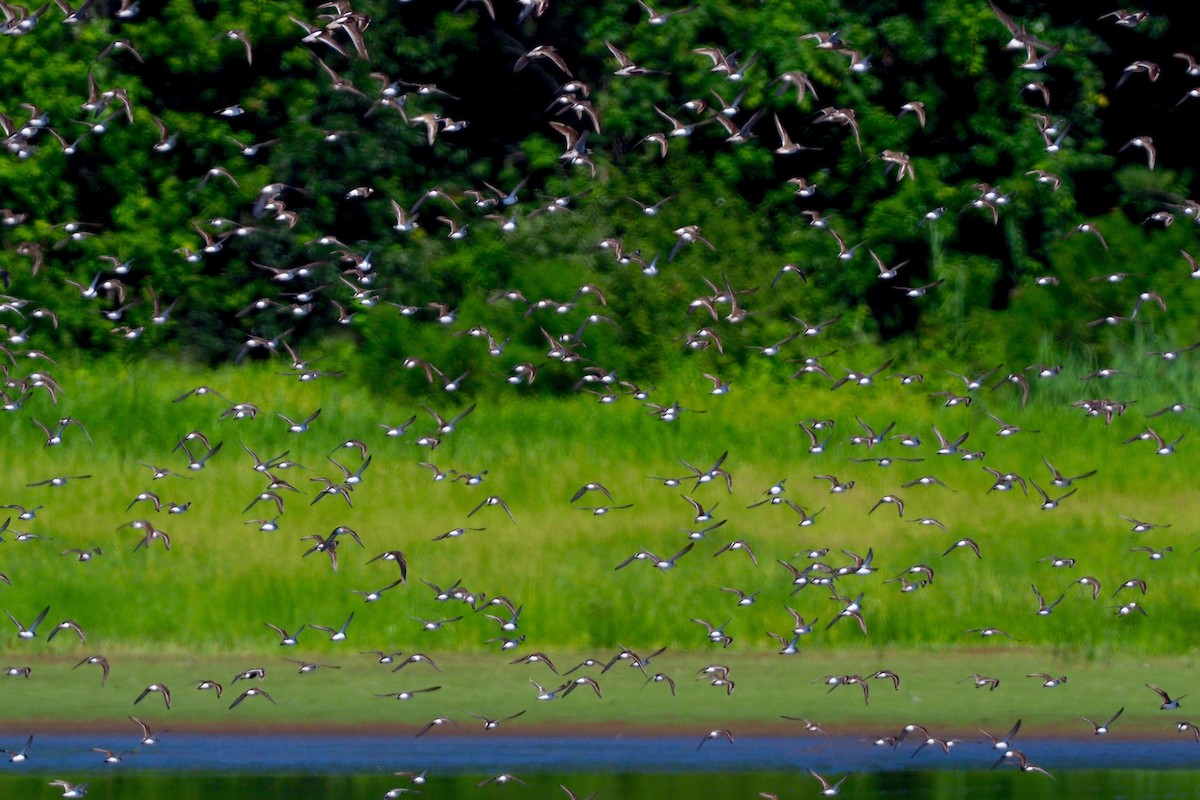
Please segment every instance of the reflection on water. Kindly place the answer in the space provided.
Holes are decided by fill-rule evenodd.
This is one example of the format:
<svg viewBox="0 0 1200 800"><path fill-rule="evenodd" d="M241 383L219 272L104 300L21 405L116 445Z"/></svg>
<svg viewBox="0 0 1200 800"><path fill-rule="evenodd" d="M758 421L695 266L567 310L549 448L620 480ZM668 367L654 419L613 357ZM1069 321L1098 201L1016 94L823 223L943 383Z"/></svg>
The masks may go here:
<svg viewBox="0 0 1200 800"><path fill-rule="evenodd" d="M152 747L137 746L137 737L126 734L37 734L26 765L0 764L0 777L20 769L44 772L96 770L104 765L94 746L125 752L125 761L110 771L194 771L218 773L301 774L348 774L387 773L402 769L427 769L437 774L482 773L493 771L545 773L630 773L778 771L810 767L819 772L893 772L911 770L989 770L998 754L986 745L964 740L945 754L935 746L916 751L919 740L914 738L893 749L851 737L832 737L828 742L816 737L738 736L733 744L722 740L708 741L698 750L701 737L557 736L357 736L340 734L280 736L182 734L168 732ZM1052 771L1064 769L1188 769L1200 766L1200 747L1189 735L1162 741L1141 741L1112 737L1045 739L1021 736L1013 742L1034 761ZM0 738L0 746L18 749L24 738L7 734Z"/></svg>
<svg viewBox="0 0 1200 800"><path fill-rule="evenodd" d="M1161 800L1200 797L1200 748L1192 739L1152 742L1106 739L1030 739L1019 742L1028 757L1054 774L1023 773L1010 763L990 771L997 754L983 745L964 742L947 754L930 747L916 754L906 742L898 751L847 738L826 742L782 737L738 737L734 744L713 740L697 751L698 738L546 737L378 737L337 735L280 737L167 735L156 746L129 751L121 765L106 767L91 747L127 747L122 737L37 735L26 764L0 763L0 800L56 797L48 782L55 779L90 783L88 797L127 800L210 800L214 798L382 798L392 788L420 789L420 798L567 797L556 786L564 783L581 798L598 791L601 799L646 800L665 798L757 798L762 791L785 797L820 797L820 784L806 772L809 767L833 781L851 772L840 791L843 798L969 798L973 800L1087 797L1091 800ZM428 783L417 786L391 773L402 770L429 770ZM477 785L501 773L511 773L526 784Z"/></svg>
<svg viewBox="0 0 1200 800"><path fill-rule="evenodd" d="M660 800L664 798L742 798L757 800L760 792L772 792L783 798L821 796L818 782L799 767L787 772L623 773L517 774L525 783L477 787L489 774L431 775L427 783L415 787L404 778L387 775L216 775L207 773L107 772L77 773L70 778L90 782L88 797L98 800L211 800L215 798L284 798L288 800L382 798L391 788L418 788L422 794L405 796L448 800L511 797L566 798L557 784L564 784L582 798L598 791L598 800ZM1039 800L1043 798L1086 797L1090 800L1162 800L1200 797L1200 772L1184 770L1062 770L1053 781L1044 775L995 770L930 770L922 771L852 773L840 789L842 798L898 798L994 800ZM56 797L46 775L18 775L8 768L0 772L0 797L10 800Z"/></svg>

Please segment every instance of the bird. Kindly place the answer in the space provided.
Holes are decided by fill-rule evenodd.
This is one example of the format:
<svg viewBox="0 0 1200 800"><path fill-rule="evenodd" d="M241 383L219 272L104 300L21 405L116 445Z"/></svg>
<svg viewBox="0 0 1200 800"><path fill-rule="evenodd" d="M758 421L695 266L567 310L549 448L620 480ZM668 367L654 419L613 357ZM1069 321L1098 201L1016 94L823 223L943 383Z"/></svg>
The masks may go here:
<svg viewBox="0 0 1200 800"><path fill-rule="evenodd" d="M476 789L491 784L495 784L504 785L510 783L519 783L526 786L528 785L525 781L510 773L502 773L488 778L476 784Z"/></svg>
<svg viewBox="0 0 1200 800"><path fill-rule="evenodd" d="M968 537L958 540L947 549L942 556L946 556L956 549L962 547L970 548L975 554L978 559L982 558L979 546L974 540Z"/></svg>
<svg viewBox="0 0 1200 800"><path fill-rule="evenodd" d="M9 612L5 609L5 613L12 622L18 628L18 638L23 639L32 639L36 637L36 632L37 628L45 618L49 610L48 605L34 620L28 627L19 621Z"/></svg>
<svg viewBox="0 0 1200 800"><path fill-rule="evenodd" d="M714 557L718 556L726 552L730 552L736 550L744 551L751 560L755 567L757 564L757 560L749 544L743 539L737 539L721 547L718 551L714 553Z"/></svg>
<svg viewBox="0 0 1200 800"><path fill-rule="evenodd" d="M55 626L47 638L47 641L52 641L59 631L68 630L73 631L78 637L81 643L86 642L86 637L82 629L77 622L71 619L67 619Z"/></svg>
<svg viewBox="0 0 1200 800"><path fill-rule="evenodd" d="M411 700L416 694L433 692L441 689L441 686L433 686L419 689L407 690L396 692L376 693L375 696L380 697L390 697L399 700Z"/></svg>
<svg viewBox="0 0 1200 800"><path fill-rule="evenodd" d="M142 691L134 701L135 705L139 703L149 694L156 693L161 695L167 709L170 710L171 706L171 694L169 689L165 684L159 683L151 683Z"/></svg>
<svg viewBox="0 0 1200 800"><path fill-rule="evenodd" d="M457 723L451 719L444 717L437 717L424 725L414 736L419 738L424 735L434 728L446 725L451 725L458 728Z"/></svg>
<svg viewBox="0 0 1200 800"><path fill-rule="evenodd" d="M34 736L30 735L23 746L18 750L0 749L0 753L8 754L10 763L22 763L26 761L28 756L28 752L32 744Z"/></svg>
<svg viewBox="0 0 1200 800"><path fill-rule="evenodd" d="M1068 679L1067 676L1054 677L1048 673L1040 672L1028 674L1026 677L1036 678L1042 681L1042 686L1046 688L1053 688L1066 683Z"/></svg>
<svg viewBox="0 0 1200 800"><path fill-rule="evenodd" d="M495 506L499 506L504 509L511 521L515 524L515 518L503 498L497 495L493 495L484 499L467 514L468 519L481 509L485 507Z"/></svg>
<svg viewBox="0 0 1200 800"><path fill-rule="evenodd" d="M1153 684L1147 683L1146 686L1157 694L1163 700L1159 710L1174 710L1180 707L1180 700L1187 695L1182 695L1172 698L1164 691Z"/></svg>
<svg viewBox="0 0 1200 800"><path fill-rule="evenodd" d="M73 783L63 780L53 780L48 785L58 787L62 790L61 796L65 798L81 798L87 795L89 783ZM61 4L62 0L55 0Z"/></svg>
<svg viewBox="0 0 1200 800"><path fill-rule="evenodd" d="M997 628L988 627L984 628L967 629L963 632L970 633L979 633L982 637L987 638L997 636L1003 636L1015 641L1019 641L1006 632Z"/></svg>
<svg viewBox="0 0 1200 800"><path fill-rule="evenodd" d="M257 696L262 696L273 704L277 704L273 697L265 691L260 688L255 687L251 687L242 692L230 705L228 709L233 709L247 698Z"/></svg>
<svg viewBox="0 0 1200 800"><path fill-rule="evenodd" d="M524 709L514 714L496 719L489 718L469 712L468 715L483 722L484 731L489 731L497 729L503 722L515 719L526 713Z"/></svg>
<svg viewBox="0 0 1200 800"><path fill-rule="evenodd" d="M102 686L105 686L110 672L110 662L102 655L93 655L84 658L73 666L72 670L81 666L88 665L96 665L102 668Z"/></svg>
<svg viewBox="0 0 1200 800"><path fill-rule="evenodd" d="M613 74L622 77L653 74L656 70L650 70L639 66L622 51L612 44L611 42L605 41L606 46L613 57L618 63L619 67Z"/></svg>
<svg viewBox="0 0 1200 800"><path fill-rule="evenodd" d="M277 412L277 416L284 420L288 425L287 431L290 433L304 433L308 431L310 424L321 414L321 409L318 408L304 419L297 421Z"/></svg>
<svg viewBox="0 0 1200 800"><path fill-rule="evenodd" d="M967 680L972 680L976 689L986 687L993 692L1000 684L1000 680L996 678L976 673L960 680L960 683Z"/></svg>
<svg viewBox="0 0 1200 800"><path fill-rule="evenodd" d="M511 665L533 663L544 663L555 675L560 674L548 656L540 652L536 653L532 653L509 662Z"/></svg>
<svg viewBox="0 0 1200 800"><path fill-rule="evenodd" d="M1030 482L1042 498L1041 510L1051 510L1057 507L1061 501L1072 495L1078 491L1078 487L1074 488L1062 495L1056 498L1051 498L1034 480L1030 479Z"/></svg>
<svg viewBox="0 0 1200 800"><path fill-rule="evenodd" d="M278 634L280 638L279 646L295 646L298 642L298 637L307 625L303 624L293 633L289 634L286 630L270 623L265 623L266 626L270 628Z"/></svg>
<svg viewBox="0 0 1200 800"><path fill-rule="evenodd" d="M894 505L897 509L899 517L903 517L904 511L904 503L902 499L894 495L885 495L878 500L867 513L870 514L880 506L886 504Z"/></svg>
<svg viewBox="0 0 1200 800"><path fill-rule="evenodd" d="M1014 725L1001 737L997 737L979 728L976 728L988 739L993 750L1007 750L1011 748L1011 743L1021 728L1022 720L1018 719ZM994 684L991 688L995 688Z"/></svg>
<svg viewBox="0 0 1200 800"><path fill-rule="evenodd" d="M834 796L839 794L841 786L850 775L849 773L833 783L823 777L808 767L807 772L820 782L822 789L821 794L824 796Z"/></svg>
<svg viewBox="0 0 1200 800"><path fill-rule="evenodd" d="M232 41L239 41L243 46L247 61L248 66L252 65L252 50L250 40L244 31L238 30L228 30L214 38L214 42L217 39L224 39Z"/></svg>
<svg viewBox="0 0 1200 800"><path fill-rule="evenodd" d="M638 0L638 4L647 16L646 23L652 25L665 25L672 16L677 16L689 13L695 9L695 6L690 6L665 12L657 12L642 0Z"/></svg>
<svg viewBox="0 0 1200 800"><path fill-rule="evenodd" d="M1148 136L1135 136L1118 148L1118 153L1122 152L1131 147L1142 149L1145 153L1147 160L1147 165L1150 170L1153 170L1156 162L1156 149L1152 138Z"/></svg>
<svg viewBox="0 0 1200 800"><path fill-rule="evenodd" d="M1109 732L1109 728L1116 719L1120 717L1124 710L1122 706L1118 711L1102 724L1097 723L1085 716L1080 718L1092 725L1094 735L1105 735Z"/></svg>
<svg viewBox="0 0 1200 800"><path fill-rule="evenodd" d="M705 743L713 739L725 738L731 745L734 741L734 737L731 731L724 729L716 729L707 733L700 741L696 749L697 753Z"/></svg>
<svg viewBox="0 0 1200 800"><path fill-rule="evenodd" d="M777 132L780 139L780 145L773 151L778 155L794 155L807 150L814 150L819 148L807 147L794 142L781 121L777 113L773 115ZM717 119L724 119L724 117L720 117Z"/></svg>
<svg viewBox="0 0 1200 800"><path fill-rule="evenodd" d="M1059 598L1052 603L1047 604L1044 597L1037 589L1035 585L1031 584L1031 587L1038 601L1038 607L1036 614L1040 616L1048 616L1054 609L1065 598L1065 594L1061 594Z"/></svg>
<svg viewBox="0 0 1200 800"><path fill-rule="evenodd" d="M351 612L347 619L340 628L336 629L329 627L308 623L308 627L325 632L330 634L330 641L344 641L347 637L346 631L354 617L354 612Z"/></svg>
<svg viewBox="0 0 1200 800"><path fill-rule="evenodd" d="M1028 761L1026 756L1019 751L1010 749L1005 751L995 763L992 768L993 769L1007 759L1012 758L1016 758L1020 769L1025 772L1041 772L1054 780L1052 775L1044 769L1039 766Z"/></svg>
<svg viewBox="0 0 1200 800"><path fill-rule="evenodd" d="M927 116L926 107L924 103L920 101L909 101L900 106L900 111L896 118L901 117L908 113L913 113L922 129L926 127Z"/></svg>

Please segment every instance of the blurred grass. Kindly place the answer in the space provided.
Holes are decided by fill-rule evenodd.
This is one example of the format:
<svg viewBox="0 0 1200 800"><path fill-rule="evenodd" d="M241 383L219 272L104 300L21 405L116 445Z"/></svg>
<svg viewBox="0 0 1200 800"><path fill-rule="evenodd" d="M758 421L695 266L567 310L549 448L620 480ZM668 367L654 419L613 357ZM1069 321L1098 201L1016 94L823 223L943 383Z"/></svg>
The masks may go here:
<svg viewBox="0 0 1200 800"><path fill-rule="evenodd" d="M1029 407L1019 407L1015 390L983 391L971 408L944 408L929 392L963 385L942 372L930 372L926 384L904 388L880 375L874 388L848 386L831 393L825 380L810 376L781 385L769 366L737 375L730 396L710 397L696 381L662 382L651 401L702 410L665 425L629 397L607 406L583 396L563 399L511 396L485 401L431 452L412 443L434 426L421 401L450 417L472 401L458 396L380 398L337 378L304 383L260 365L209 371L189 364L106 362L55 369L65 394L56 408L40 393L0 421L0 502L44 506L35 520L11 525L44 538L0 544L0 568L14 585L0 585L0 605L25 623L51 605L42 633L69 616L89 633L86 647L62 637L32 642L34 653L212 654L254 651L273 640L265 621L291 630L306 622L337 627L355 610L351 636L364 646L458 652L495 648L500 627L457 603L439 604L420 579L510 598L523 605L524 648L704 647L704 631L690 619L727 620L736 651L769 652L775 645L764 632L790 630L785 604L822 623L808 644L815 651L977 644L964 630L994 625L1029 645L1085 658L1195 651L1200 595L1194 591L1194 538L1186 523L1198 506L1192 480L1194 423L1184 414L1149 421L1169 439L1187 433L1174 457L1158 457L1149 442L1121 443L1142 429L1146 412L1186 397L1195 377L1186 364L1172 365L1163 380L1118 378L1100 385L1078 381L1091 366L1071 363L1056 381L1035 380ZM840 607L818 586L789 597L790 575L774 562L818 546L832 549L823 561L838 566L874 547L877 574L840 580L842 593L863 593L868 638L850 621L822 630ZM705 469L727 450L734 494L718 479L693 494L727 522L664 574L639 561L616 573L615 565L643 547L666 557L684 546L692 509L678 496L693 488L668 489L648 476L686 476L680 458ZM1055 496L1042 456L1070 475L1099 470L1053 512L1018 492L987 493L992 481L978 463L933 455L931 423L950 437L970 430L965 449L987 449L986 465L1036 479ZM266 484L238 443L265 457L283 452L310 469L280 473L306 494L283 493L288 504L277 532L263 533L245 520L275 515L267 503L241 513ZM311 506L316 476L340 477L327 453L355 469L358 454L336 446L352 437L368 443L373 460L350 506L335 496ZM924 440L916 451L888 442L869 451L847 444L857 415L878 431L890 422ZM579 485L599 481L630 507L596 518L567 502ZM299 539L340 525L357 530L367 547L343 537L338 573ZM365 562L387 549L402 549L410 560L410 583L366 607L350 590L376 590L398 577L393 562ZM202 471L190 472L174 443L192 429L225 446ZM796 528L797 517L784 506L747 507L783 477L789 498L811 511L825 507L813 528ZM204 383L234 402L253 402L264 409L257 420L218 420L227 405L212 396L170 400ZM68 415L86 422L94 444L70 427L61 446L47 448L29 416L46 422ZM1107 426L1069 403L1099 395L1138 402ZM833 418L838 423L827 453L812 456L798 419ZM936 581L911 595L883 581L920 562L935 567ZM172 549L132 549L142 534L119 525L145 517L172 536ZM489 471L481 486L432 481L421 460L465 472ZM192 507L176 517L127 503L145 489ZM276 413L302 417L321 407L310 433L292 436ZM757 569L743 553L712 554L736 537L749 540L759 560ZM1038 432L999 437L985 411ZM849 460L882 454L925 458L884 468ZM1031 582L1050 600L1067 593L1053 615L1038 618ZM415 414L418 420L403 439L387 439L378 423L395 424ZM977 540L985 558L943 550L965 535ZM104 554L84 564L59 554L70 547L101 547ZM741 609L721 586L761 592L756 605ZM94 475L59 488L25 486L53 475ZM410 617L445 618L462 614L467 618L431 633ZM857 482L852 492L831 496L821 472ZM899 494L907 504L903 521L891 505L866 513L883 494ZM1138 535L1117 514L1174 526ZM468 513L491 493L505 498L518 524L492 506ZM1136 599L1150 616L1117 617L1110 606ZM1100 601L1072 581L1086 573L1104 581ZM141 460L188 474L152 482ZM8 660L32 650L6 633L0 652ZM1113 590L1134 576L1148 581L1147 597ZM936 475L951 488L899 486L925 473ZM1175 549L1159 562L1129 550L1140 545ZM1075 569L1055 569L1037 560L1050 555L1076 558ZM432 537L462 525L487 528L438 543ZM304 642L319 654L333 647L309 631ZM909 523L922 516L938 517L949 531ZM869 351L851 359L858 366L876 357ZM604 501L593 492L575 506Z"/></svg>
<svg viewBox="0 0 1200 800"><path fill-rule="evenodd" d="M448 716L460 725L431 731L430 736L483 732L470 713L498 719L526 709L527 713L500 728L513 734L543 725L614 724L628 729L697 729L776 726L799 736L813 736L780 714L814 720L831 732L877 729L878 735L894 733L910 721L937 728L941 735L973 733L976 725L997 733L1021 717L1026 733L1092 735L1081 715L1102 721L1126 707L1113 732L1174 736L1177 712L1159 711L1159 698L1142 684L1153 681L1175 696L1195 685L1196 665L1187 657L1118 657L1102 663L1025 648L891 649L853 653L810 650L793 657L669 650L652 661L653 671L663 671L677 682L674 698L665 684L647 684L639 671L622 663L602 675L599 667L582 669L570 676L591 675L601 684L602 699L586 687L554 701L538 701L532 679L551 689L565 682L542 664L510 664L511 658L497 654L449 654L435 659L442 672L414 663L397 672L364 654L354 638L316 660L331 666L302 676L284 657L308 660L312 649L304 642L296 649L266 645L242 656L114 656L109 684L102 688L98 669L52 655L36 658L32 678L4 678L5 717L0 729L14 731L58 725L133 728L125 719L131 713L155 728L221 727L373 726L412 734L436 716ZM866 676L887 667L901 676L899 691L886 680L871 680L869 706L856 685L828 691L820 679L848 671ZM731 695L695 675L712 662L728 665L737 686ZM609 658L616 653L550 651L558 670L566 671L588 656ZM151 682L167 684L174 694L171 711L153 693L136 706L132 702ZM266 689L278 704L252 697L230 711L231 702L250 685ZM1026 674L1041 671L1068 675L1068 682L1050 690ZM961 681L977 671L1001 679L994 692ZM235 674L252 667L266 668L265 680L230 683ZM442 686L405 702L375 695ZM224 684L223 697L194 688L201 678Z"/></svg>

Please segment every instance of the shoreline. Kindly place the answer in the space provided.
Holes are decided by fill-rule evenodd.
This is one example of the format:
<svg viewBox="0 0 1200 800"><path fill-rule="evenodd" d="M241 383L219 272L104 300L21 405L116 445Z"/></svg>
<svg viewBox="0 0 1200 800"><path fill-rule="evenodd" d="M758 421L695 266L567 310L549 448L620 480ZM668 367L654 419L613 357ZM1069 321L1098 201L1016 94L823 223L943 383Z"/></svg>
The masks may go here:
<svg viewBox="0 0 1200 800"><path fill-rule="evenodd" d="M709 727L703 724L655 724L571 721L542 721L486 732L479 726L452 728L429 734L428 740L485 738L490 739L652 739L691 738ZM333 736L412 739L421 725L369 722L355 723L331 722L275 723L258 721L228 722L186 721L169 727L173 735L279 738ZM1040 739L1058 741L1186 741L1189 736L1177 730L1174 716L1161 727L1138 724L1121 725L1105 736L1097 737L1086 730L1059 725L1038 725L1033 735ZM0 720L0 736L101 734L106 735L125 735L130 733L131 721L73 720L62 718L35 718L26 721ZM741 722L731 726L737 736L748 738L785 738L805 742L823 742L818 734L806 732L801 722ZM872 741L876 738L897 732L914 720L882 721L877 724L821 724L829 739ZM953 737L980 737L979 729L939 725L936 733ZM1028 736L1033 729L1031 725L1021 733Z"/></svg>

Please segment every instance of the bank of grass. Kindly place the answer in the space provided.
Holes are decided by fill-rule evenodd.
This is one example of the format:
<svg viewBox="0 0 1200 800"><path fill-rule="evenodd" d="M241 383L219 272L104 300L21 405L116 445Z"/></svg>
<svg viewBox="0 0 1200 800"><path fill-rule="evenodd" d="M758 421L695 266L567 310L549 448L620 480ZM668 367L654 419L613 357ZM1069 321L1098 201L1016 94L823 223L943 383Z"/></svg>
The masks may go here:
<svg viewBox="0 0 1200 800"><path fill-rule="evenodd" d="M814 737L781 714L816 721L831 733L894 734L906 723L918 722L945 736L975 734L975 725L1000 733L1020 717L1027 735L1091 736L1091 729L1080 715L1102 722L1124 706L1113 735L1178 736L1174 721L1189 718L1187 711L1160 711L1160 699L1143 684L1153 682L1177 696L1196 688L1196 665L1188 657L1118 657L1103 663L1027 649L996 647L948 650L884 649L872 652L823 653L815 649L790 657L699 651L662 653L651 665L676 680L676 697L665 683L649 684L637 669L621 663L602 675L601 668L583 668L569 677L593 676L601 686L602 699L585 685L565 698L539 702L530 678L552 689L565 681L543 664L509 664L510 658L496 654L447 654L436 659L440 672L416 663L396 672L359 651L360 645L352 640L316 659L327 666L304 676L284 656L309 660L308 648L261 650L248 655L192 657L114 656L108 685L101 688L99 670L57 657L36 658L30 679L7 679L2 688L6 713L0 727L15 734L28 729L125 729L132 713L158 729L298 730L305 727L414 733L436 716L449 717L460 725L431 731L430 736L482 733L482 724L469 714L498 718L527 711L501 727L513 734L591 729L620 734L704 731L714 728ZM870 680L870 704L854 684L828 691L821 680L829 674L869 674L889 668L902 677L897 691L888 680ZM736 686L732 694L695 676L713 662L728 665ZM548 654L562 672L599 652L553 651ZM133 701L149 683L166 684L173 692L172 708L167 711L160 696L152 693L136 706ZM1068 676L1066 684L1048 689L1026 674L1044 671ZM278 702L252 696L230 711L231 702L250 685L266 690ZM967 678L977 672L1001 679L997 690L976 689ZM265 680L231 682L234 674L253 667L266 668ZM376 695L440 686L406 701ZM223 683L224 696L194 688L201 679Z"/></svg>
<svg viewBox="0 0 1200 800"><path fill-rule="evenodd" d="M692 381L663 382L651 400L696 410L667 425L628 396L604 406L589 395L566 398L523 397L519 389L484 401L432 452L413 443L433 425L421 401L450 416L472 402L457 395L379 398L342 379L300 382L263 365L207 371L185 365L145 362L57 369L64 391L57 408L40 394L0 421L0 501L44 506L36 520L11 525L44 538L0 544L0 568L13 582L0 587L0 605L25 623L50 604L43 633L63 618L75 618L90 637L85 647L67 633L49 643L0 638L4 659L104 652L178 655L256 652L274 645L267 621L289 629L311 622L337 627L354 611L351 631L362 646L452 653L496 649L500 627L458 602L438 603L422 580L510 598L522 605L523 648L697 648L706 640L694 617L728 625L737 652L769 652L776 645L765 632L787 633L792 624L785 605L820 621L810 651L868 652L878 647L976 646L966 628L1001 627L1027 647L1092 659L1195 651L1200 594L1194 588L1195 457L1187 434L1173 457L1156 456L1149 442L1121 443L1146 425L1145 413L1182 397L1191 375L1183 365L1161 381L1080 382L1078 373L1035 383L1029 407L1018 405L1015 390L983 391L971 408L945 408L929 391L963 388L956 378L932 373L921 387L890 381L832 392L820 377L781 382L771 371L746 372L726 397L712 397ZM970 431L965 448L987 450L986 465L1034 478L1055 496L1042 456L1071 476L1096 469L1058 509L1042 511L1035 494L987 492L992 480L979 463L934 454L933 425L951 437ZM791 597L790 576L776 560L805 565L801 551L830 548L822 561L837 566L874 548L876 574L839 580L841 594L863 594L868 637L850 619L824 631L840 607L826 588L808 587ZM243 510L265 485L240 443L266 458L283 452L309 469L280 473L305 494L288 493L279 531L264 534L246 520L275 515L267 503ZM727 521L664 574L639 561L618 572L614 566L642 548L667 557L683 547L693 512L679 495L689 494ZM373 460L349 506L336 496L310 507L318 476L340 477L326 454L357 468L357 453L336 446L351 437L366 442ZM733 493L719 479L701 487L666 488L649 476L686 476L681 459L705 469L727 450ZM919 434L925 444L913 451L890 441L869 450L848 445L858 416L874 428ZM224 447L200 472L189 472L174 443L189 430L200 430ZM603 483L626 508L598 518L571 505L572 492L589 480ZM338 572L300 537L327 533L340 524L357 530L367 547L343 538ZM394 563L367 559L389 549L403 549L410 561L410 581L367 606L349 590L379 589L399 577ZM218 420L227 405L213 396L172 399L202 383L263 409L257 420ZM94 443L69 428L62 446L47 448L29 417L48 422L68 414L87 423ZM1073 400L1101 396L1138 401L1110 425L1069 406ZM809 529L785 506L747 507L784 477L787 496L810 511L824 509ZM837 420L827 453L814 456L796 422L809 417ZM934 567L936 581L910 594L882 581L917 563ZM134 552L138 531L117 527L141 517L171 534L170 553L159 544ZM193 506L174 517L128 501L145 489ZM422 460L464 472L489 471L482 485L433 481ZM306 435L289 435L276 412L301 418L319 407L323 412ZM1148 421L1170 438L1195 430L1186 414ZM812 476L826 473L857 482L853 491L837 496ZM1050 600L1067 595L1051 616L1037 617L1032 583ZM986 411L1036 432L999 437ZM415 414L418 419L405 438L388 439L378 423L396 424ZM758 568L742 553L713 554L736 537L751 542ZM850 459L885 455L924 458L883 468ZM84 564L59 554L71 547L101 547L103 554ZM1173 526L1134 535L1119 514ZM25 486L51 476L92 474L61 488ZM755 605L741 609L723 586L761 592ZM141 462L166 466L189 477L153 481ZM468 513L492 493L504 497L518 523L493 506ZM441 619L463 614L466 619L427 633L413 617ZM903 520L889 504L867 513L884 494L899 494L907 504ZM1104 581L1099 601L1073 580L1086 573ZM963 549L941 554L962 536L979 542L982 560ZM1129 549L1144 545L1174 550L1159 562ZM930 473L951 488L899 486ZM1051 555L1075 558L1074 569L1056 569L1038 560ZM487 528L438 543L433 536L463 526ZM1148 593L1113 591L1132 577L1146 580ZM1133 599L1149 613L1118 616L1113 607ZM319 655L334 647L309 631L306 643ZM924 515L939 519L949 531L910 523ZM608 502L592 492L574 506Z"/></svg>

